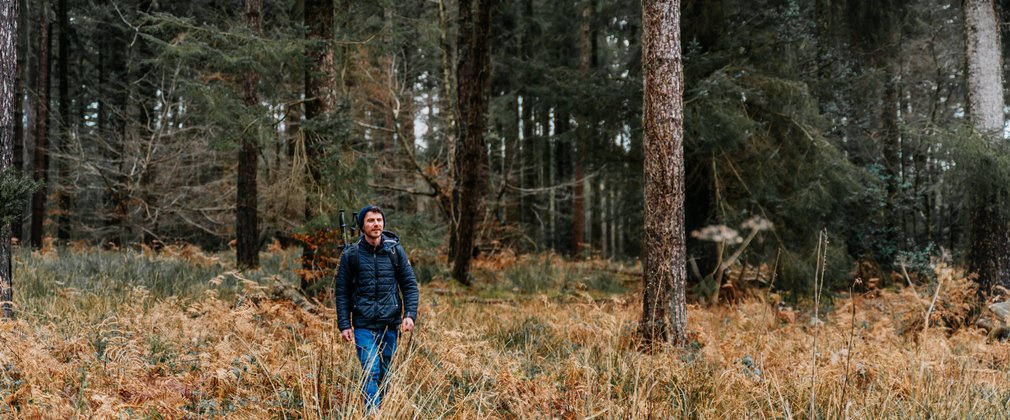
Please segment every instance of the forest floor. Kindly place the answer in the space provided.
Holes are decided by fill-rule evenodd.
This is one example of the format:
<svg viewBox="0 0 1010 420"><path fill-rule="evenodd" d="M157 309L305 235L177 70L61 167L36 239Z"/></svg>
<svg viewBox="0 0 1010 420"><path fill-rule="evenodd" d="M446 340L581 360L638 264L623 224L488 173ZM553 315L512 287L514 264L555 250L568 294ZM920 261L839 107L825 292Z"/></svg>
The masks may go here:
<svg viewBox="0 0 1010 420"><path fill-rule="evenodd" d="M901 287L838 296L816 314L773 304L776 296L761 292L735 303L706 308L689 304L690 345L646 354L637 350L633 334L641 305L633 268L600 261L573 264L546 255L477 263L477 288L470 291L438 279L442 269L416 267L435 280L422 283L420 317L416 331L402 336L391 373L390 391L378 418L882 418L1002 418L1010 407L1010 346L964 324L970 310L970 283L956 270L939 267L935 276L941 286L934 302L932 290ZM277 298L275 284L293 284L294 251L264 253L262 270L244 273L229 270L221 258L180 247L157 255L135 251L55 250L15 253L17 320L0 324L0 417L9 418L356 418L363 408L357 388L359 370L352 346L337 340L332 309L312 313L289 299Z"/></svg>

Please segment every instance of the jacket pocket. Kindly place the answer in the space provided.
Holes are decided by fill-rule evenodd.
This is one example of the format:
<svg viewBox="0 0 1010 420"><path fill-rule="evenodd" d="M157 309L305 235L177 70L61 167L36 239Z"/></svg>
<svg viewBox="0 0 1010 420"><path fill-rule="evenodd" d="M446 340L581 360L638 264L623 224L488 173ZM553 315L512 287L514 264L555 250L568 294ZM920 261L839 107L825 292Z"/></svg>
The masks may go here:
<svg viewBox="0 0 1010 420"><path fill-rule="evenodd" d="M356 292L352 297L352 312L355 317L359 322L369 317L368 314L368 310L371 306L369 300L361 294Z"/></svg>

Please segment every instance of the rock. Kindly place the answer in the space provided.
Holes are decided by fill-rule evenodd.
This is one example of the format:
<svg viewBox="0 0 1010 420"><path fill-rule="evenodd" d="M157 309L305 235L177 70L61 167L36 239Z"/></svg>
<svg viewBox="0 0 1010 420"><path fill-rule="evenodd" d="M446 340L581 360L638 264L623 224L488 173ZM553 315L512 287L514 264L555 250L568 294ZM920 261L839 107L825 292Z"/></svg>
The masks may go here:
<svg viewBox="0 0 1010 420"><path fill-rule="evenodd" d="M1007 321L1010 317L1010 301L1004 301L989 305L988 307L1000 320Z"/></svg>
<svg viewBox="0 0 1010 420"><path fill-rule="evenodd" d="M1004 340L1010 337L1010 327L1006 323L999 320L995 320L988 318L981 318L976 321L976 327L980 328L987 332L987 336L995 338L1000 340Z"/></svg>

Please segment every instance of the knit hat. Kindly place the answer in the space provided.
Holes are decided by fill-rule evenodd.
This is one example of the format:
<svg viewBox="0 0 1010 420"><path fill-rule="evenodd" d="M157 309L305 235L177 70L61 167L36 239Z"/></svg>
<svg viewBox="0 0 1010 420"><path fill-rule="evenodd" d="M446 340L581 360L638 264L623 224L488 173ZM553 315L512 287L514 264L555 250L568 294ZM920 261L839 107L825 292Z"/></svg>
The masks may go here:
<svg viewBox="0 0 1010 420"><path fill-rule="evenodd" d="M362 208L359 212L356 217L357 225L359 230L363 229L364 219L365 221L365 215L370 212L378 212L384 216L384 212L380 207L373 205L369 204Z"/></svg>

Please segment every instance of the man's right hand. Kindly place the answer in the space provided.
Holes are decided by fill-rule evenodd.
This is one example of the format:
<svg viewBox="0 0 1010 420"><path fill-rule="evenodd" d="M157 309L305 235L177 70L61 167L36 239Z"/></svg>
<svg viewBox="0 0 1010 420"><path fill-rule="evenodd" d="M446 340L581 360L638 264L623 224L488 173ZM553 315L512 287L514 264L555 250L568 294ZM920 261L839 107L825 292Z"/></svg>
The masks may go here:
<svg viewBox="0 0 1010 420"><path fill-rule="evenodd" d="M349 328L348 329L342 330L340 336L342 337L344 341L348 342L352 342L354 341L353 330Z"/></svg>

